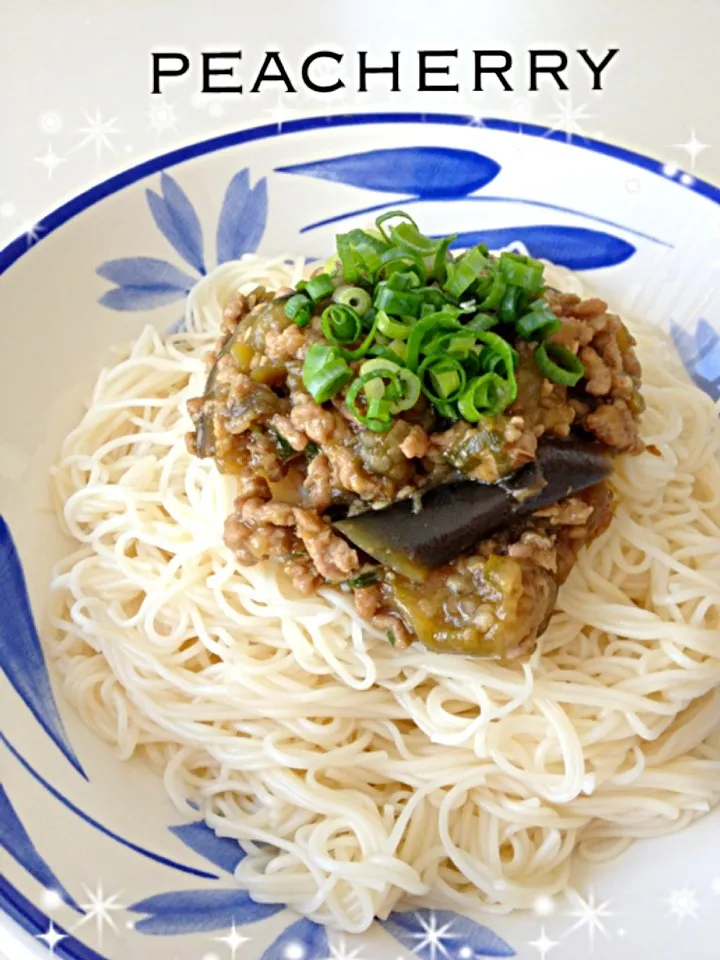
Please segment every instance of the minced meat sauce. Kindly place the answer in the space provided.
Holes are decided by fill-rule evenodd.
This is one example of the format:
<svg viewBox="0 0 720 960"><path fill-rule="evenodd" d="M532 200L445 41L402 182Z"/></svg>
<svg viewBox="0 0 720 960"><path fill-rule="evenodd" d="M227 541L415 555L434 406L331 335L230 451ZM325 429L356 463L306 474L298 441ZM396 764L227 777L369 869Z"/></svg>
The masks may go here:
<svg viewBox="0 0 720 960"><path fill-rule="evenodd" d="M318 405L302 384L303 357L312 343L324 342L318 315L302 329L286 317L283 299L260 287L248 295L237 294L225 308L221 335L206 362L209 375L205 393L187 404L194 426L187 445L194 455L214 458L220 471L239 477L234 511L225 521L225 541L243 566L270 559L280 562L298 590L308 595L325 583L353 591L357 610L401 648L418 639L430 648L486 656L511 657L530 647L550 619L559 586L567 575L580 548L607 527L612 515L612 495L606 481L543 509L441 567L430 570L422 583L382 567L341 536L332 525L337 517L379 509L461 476L482 483L494 483L532 461L543 438L594 439L611 453L637 453L643 449L638 431L640 367L630 333L604 302L546 290L545 297L563 327L551 337L583 361L586 376L573 388L547 380L532 361L531 345L518 339L517 399L503 413L474 423L445 420L423 397L384 433L371 432L348 411L343 392Z"/></svg>

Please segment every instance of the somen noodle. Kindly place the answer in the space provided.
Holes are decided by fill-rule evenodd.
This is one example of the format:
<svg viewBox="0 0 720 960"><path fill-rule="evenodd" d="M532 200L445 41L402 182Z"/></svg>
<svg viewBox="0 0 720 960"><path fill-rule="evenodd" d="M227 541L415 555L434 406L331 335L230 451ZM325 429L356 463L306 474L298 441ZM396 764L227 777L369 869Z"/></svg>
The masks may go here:
<svg viewBox="0 0 720 960"><path fill-rule="evenodd" d="M200 814L221 835L236 838L246 852L235 878L257 901L285 903L316 920L356 933L395 908L401 898L466 910L522 908L567 886L575 857L601 861L617 855L633 840L681 829L720 801L720 430L713 402L689 382L670 343L654 328L631 321L644 374L642 435L650 452L617 460L615 517L609 529L585 549L560 592L556 612L530 661L506 664L389 646L384 635L357 616L347 595L329 587L310 597L299 595L277 565L241 567L223 541L223 521L232 508L235 479L188 453L186 401L204 389L204 357L217 336L224 304L237 289L292 287L304 272L304 261L251 257L219 267L190 292L186 330L164 337L151 327L101 371L82 420L65 441L53 477L59 516L78 546L58 565L52 580L54 640L52 646L68 695L87 724L127 758L137 753L161 771L174 805L194 819ZM580 282L565 270L547 268L549 283L579 293Z"/></svg>

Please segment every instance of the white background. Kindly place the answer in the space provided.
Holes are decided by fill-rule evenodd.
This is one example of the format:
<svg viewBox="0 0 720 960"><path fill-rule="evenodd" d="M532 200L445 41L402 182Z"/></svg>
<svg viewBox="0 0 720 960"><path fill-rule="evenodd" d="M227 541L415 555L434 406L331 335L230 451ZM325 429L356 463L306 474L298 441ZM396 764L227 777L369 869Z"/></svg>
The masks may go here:
<svg viewBox="0 0 720 960"><path fill-rule="evenodd" d="M539 122L621 144L692 171L695 175L720 181L720 113L716 102L720 84L720 0L440 0L196 0L0 0L0 247L65 200L122 169L181 145L253 124L286 119L300 114L377 108L451 111ZM160 97L150 96L150 51L177 49L188 53L197 68L200 50L243 50L242 76L246 89L265 49L279 49L295 78L303 55L321 46L346 53L345 79L356 88L353 51L367 48L374 63L387 62L389 49L401 49L403 94L387 94L387 81L378 80L367 95L349 92L313 99L305 94L199 96L198 70ZM596 58L615 45L621 51L606 73L603 93L592 93L587 71L576 66L570 73L570 95L559 94L548 79L539 93L527 93L527 48L534 47L588 48ZM454 77L467 86L461 94L415 93L418 48L461 50ZM474 49L510 49L516 61L514 92L471 93L472 53ZM3 940L8 934L0 929L0 957L23 960L26 950ZM693 136L708 146L693 159L681 146ZM93 120L104 125L105 138L88 139Z"/></svg>
<svg viewBox="0 0 720 960"><path fill-rule="evenodd" d="M60 203L114 172L177 146L241 127L304 113L381 108L453 111L580 127L585 134L614 141L690 170L691 157L675 145L689 142L693 129L698 140L710 146L697 155L695 174L720 181L720 112L717 108L720 73L720 2L713 0L495 0L334 0L44 0L0 0L0 246ZM387 80L377 80L367 95L345 91L333 96L258 94L199 96L198 69L162 96L150 96L150 50L183 49L198 67L200 50L243 50L242 77L247 91L265 49L280 49L300 88L299 65L304 54L320 46L346 52L345 78L356 88L354 50L367 49L375 63L387 62L389 49L402 50L403 93L389 95ZM527 92L527 48L558 47L570 52L587 47L596 59L611 45L621 50L604 75L604 91L591 92L588 69L575 65L570 74L570 95L559 94L548 77L537 94ZM417 49L460 49L455 76L467 89L459 94L411 92L417 85ZM514 92L472 93L472 49L510 49L516 61ZM109 126L105 143L87 142L89 122L97 116Z"/></svg>

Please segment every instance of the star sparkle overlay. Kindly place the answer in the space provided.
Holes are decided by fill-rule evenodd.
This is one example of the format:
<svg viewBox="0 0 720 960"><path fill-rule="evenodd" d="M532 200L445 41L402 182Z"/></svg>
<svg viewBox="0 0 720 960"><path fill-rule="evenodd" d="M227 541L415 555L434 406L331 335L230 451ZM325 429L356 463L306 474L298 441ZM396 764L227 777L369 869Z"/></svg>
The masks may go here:
<svg viewBox="0 0 720 960"><path fill-rule="evenodd" d="M366 955L361 955L361 947L356 948L349 952L346 942L344 935L337 945L330 944L330 953L326 960L369 960Z"/></svg>
<svg viewBox="0 0 720 960"><path fill-rule="evenodd" d="M665 902L670 905L666 916L671 916L676 918L679 926L688 917L698 920L698 914L699 904L696 891L685 888L672 890Z"/></svg>
<svg viewBox="0 0 720 960"><path fill-rule="evenodd" d="M231 952L231 960L236 960L237 951L241 945L251 942L251 938L242 935L238 933L234 922L233 921L230 933L224 936L213 938L215 942L227 944Z"/></svg>
<svg viewBox="0 0 720 960"><path fill-rule="evenodd" d="M51 955L54 955L55 947L63 940L68 937L64 934L60 934L55 927L53 922L51 919L47 933L36 935L36 939L43 941L48 947Z"/></svg>
<svg viewBox="0 0 720 960"><path fill-rule="evenodd" d="M422 929L420 933L413 933L412 937L419 941L413 948L413 952L417 954L429 947L429 960L442 960L448 956L448 951L445 946L445 942L453 941L458 939L457 935L450 933L454 922L450 921L439 928L434 911L431 912L427 919L420 914L416 914L419 925Z"/></svg>
<svg viewBox="0 0 720 960"><path fill-rule="evenodd" d="M43 166L47 172L49 181L51 179L54 172L62 163L66 162L66 158L60 156L55 153L50 143L48 143L47 150L42 156L33 158L35 161Z"/></svg>
<svg viewBox="0 0 720 960"><path fill-rule="evenodd" d="M587 113L587 104L573 105L571 94L567 94L562 98L555 98L557 112L547 115L550 122L548 134L558 131L564 133L566 141L570 142L572 136L584 138L590 135L584 125L585 121L596 118L594 114Z"/></svg>
<svg viewBox="0 0 720 960"><path fill-rule="evenodd" d="M94 145L96 156L98 160L102 157L102 150L106 149L115 154L115 146L110 138L122 132L117 126L118 118L114 117L104 121L100 110L96 108L94 117L87 113L83 114L88 125L78 128L78 132L85 135L69 152L74 152L81 149L87 145Z"/></svg>
<svg viewBox="0 0 720 960"><path fill-rule="evenodd" d="M591 887L588 891L587 899L583 897L576 891L570 891L568 895L575 903L575 908L566 912L569 917L578 917L577 921L564 932L563 937L568 937L580 929L587 928L589 953L594 952L595 938L597 932L610 941L610 934L604 921L615 916L615 912L608 910L611 900L607 900L601 903L596 902L594 891Z"/></svg>
<svg viewBox="0 0 720 960"><path fill-rule="evenodd" d="M149 110L145 114L149 121L148 127L156 132L158 137L168 131L177 131L177 117L174 105L164 101L158 102L153 101L150 106Z"/></svg>
<svg viewBox="0 0 720 960"><path fill-rule="evenodd" d="M25 236L26 242L28 248L38 241L46 229L41 222L35 223L31 221L25 221L21 228L21 233Z"/></svg>
<svg viewBox="0 0 720 960"><path fill-rule="evenodd" d="M548 938L546 934L545 926L541 925L540 937L536 940L532 941L528 941L528 945L537 949L540 955L540 960L546 960L549 953L555 946L558 946L559 942Z"/></svg>
<svg viewBox="0 0 720 960"><path fill-rule="evenodd" d="M120 892L107 897L100 882L93 893L85 884L82 885L89 902L80 905L86 914L75 924L73 930L78 929L88 922L95 921L98 944L102 945L105 924L117 933L117 928L111 912L125 910L125 906L117 902Z"/></svg>
<svg viewBox="0 0 720 960"><path fill-rule="evenodd" d="M692 126L690 135L688 139L685 143L673 145L675 149L681 150L687 153L690 160L690 169L694 171L697 158L704 150L709 149L710 145L703 142L697 138L695 128Z"/></svg>

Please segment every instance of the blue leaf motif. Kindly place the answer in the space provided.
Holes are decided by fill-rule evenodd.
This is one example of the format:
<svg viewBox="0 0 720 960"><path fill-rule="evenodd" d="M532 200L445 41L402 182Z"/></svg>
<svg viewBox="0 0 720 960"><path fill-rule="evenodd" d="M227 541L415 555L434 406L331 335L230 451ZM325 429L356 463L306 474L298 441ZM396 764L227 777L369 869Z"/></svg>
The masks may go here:
<svg viewBox="0 0 720 960"><path fill-rule="evenodd" d="M59 881L44 859L40 855L14 809L4 788L0 784L0 847L4 848L29 874L46 888L55 890L67 904L79 913L84 913Z"/></svg>
<svg viewBox="0 0 720 960"><path fill-rule="evenodd" d="M265 177L258 181L254 188L250 187L249 171L246 167L232 178L226 190L218 225L216 243L218 264L240 258L243 254L255 252L261 240L266 226L268 207L267 184Z"/></svg>
<svg viewBox="0 0 720 960"><path fill-rule="evenodd" d="M168 828L171 832L190 848L228 873L233 874L239 862L246 856L245 852L234 839L219 837L205 822L199 821Z"/></svg>
<svg viewBox="0 0 720 960"><path fill-rule="evenodd" d="M489 957L515 957L515 951L501 938L486 926L446 910L432 911L424 909L405 913L393 913L386 921L379 921L384 929L405 947L413 951L413 955L422 960L436 960L440 955L447 960L478 960ZM442 952L437 946L442 943Z"/></svg>
<svg viewBox="0 0 720 960"><path fill-rule="evenodd" d="M11 684L45 731L71 764L83 777L87 778L68 740L54 697L41 645L32 614L21 562L7 524L0 516L0 621L0 664Z"/></svg>
<svg viewBox="0 0 720 960"><path fill-rule="evenodd" d="M182 292L186 292L196 283L195 278L185 273L166 261L155 258L141 256L137 257L121 258L105 262L97 268L98 275L119 285L145 287L161 286L170 287Z"/></svg>
<svg viewBox="0 0 720 960"><path fill-rule="evenodd" d="M119 286L107 292L100 298L100 302L109 308L121 311L131 311L155 308L185 297L197 280L164 260L148 257L119 258L103 263L97 269L98 275L115 283Z"/></svg>
<svg viewBox="0 0 720 960"><path fill-rule="evenodd" d="M452 244L453 248L469 247L483 242L492 249L498 249L516 241L523 242L533 256L547 259L574 270L584 270L617 265L629 259L637 249L629 242L610 234L585 228L555 225L530 225L460 233Z"/></svg>
<svg viewBox="0 0 720 960"><path fill-rule="evenodd" d="M304 918L297 921L285 929L281 935L271 944L263 954L260 960L286 960L290 957L302 957L302 960L326 960L329 954L329 947L326 931L324 927Z"/></svg>
<svg viewBox="0 0 720 960"><path fill-rule="evenodd" d="M401 148L380 149L276 168L278 172L308 176L377 191L409 194L413 196L436 199L466 196L493 180L501 170L500 164L490 158L469 150L444 147L417 146Z"/></svg>
<svg viewBox="0 0 720 960"><path fill-rule="evenodd" d="M128 907L129 911L148 915L134 925L138 932L149 935L172 935L213 931L257 922L267 918L284 909L281 904L262 904L254 902L245 891L237 889L208 889L204 890L179 891L156 895L137 902Z"/></svg>
<svg viewBox="0 0 720 960"><path fill-rule="evenodd" d="M673 321L671 328L671 336L687 370L698 386L714 400L720 399L720 333L704 319L700 319L693 335Z"/></svg>
<svg viewBox="0 0 720 960"><path fill-rule="evenodd" d="M156 225L182 258L192 267L201 274L205 275L202 229L198 215L184 191L172 177L163 172L161 176L161 184L162 196L148 189L146 193L147 202Z"/></svg>

